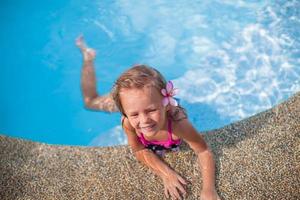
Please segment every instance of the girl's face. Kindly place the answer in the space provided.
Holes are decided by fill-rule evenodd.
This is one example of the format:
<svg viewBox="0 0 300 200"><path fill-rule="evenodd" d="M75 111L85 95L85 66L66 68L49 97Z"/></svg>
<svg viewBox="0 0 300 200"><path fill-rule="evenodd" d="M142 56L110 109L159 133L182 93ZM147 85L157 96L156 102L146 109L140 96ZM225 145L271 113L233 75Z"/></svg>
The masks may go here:
<svg viewBox="0 0 300 200"><path fill-rule="evenodd" d="M167 107L162 106L162 101L163 97L156 88L149 86L150 87L145 87L141 89L122 89L120 92L120 99L125 113L130 123L135 129L137 132L141 132L145 135L150 137L155 135L159 130L166 128L166 115Z"/></svg>

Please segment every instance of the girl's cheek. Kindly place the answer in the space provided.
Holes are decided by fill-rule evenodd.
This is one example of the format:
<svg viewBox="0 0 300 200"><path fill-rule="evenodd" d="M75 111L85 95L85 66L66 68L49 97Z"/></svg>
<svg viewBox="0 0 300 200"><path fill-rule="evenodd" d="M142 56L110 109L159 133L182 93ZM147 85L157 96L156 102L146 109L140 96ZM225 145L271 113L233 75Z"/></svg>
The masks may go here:
<svg viewBox="0 0 300 200"><path fill-rule="evenodd" d="M138 120L134 119L130 121L131 125L134 127L138 126L137 125L137 121Z"/></svg>
<svg viewBox="0 0 300 200"><path fill-rule="evenodd" d="M153 113L148 113L150 114L150 118L153 119L158 119L156 118L160 115L159 112L151 112Z"/></svg>
<svg viewBox="0 0 300 200"><path fill-rule="evenodd" d="M162 114L164 113L156 113L153 117L157 120L159 121L163 120L164 115Z"/></svg>

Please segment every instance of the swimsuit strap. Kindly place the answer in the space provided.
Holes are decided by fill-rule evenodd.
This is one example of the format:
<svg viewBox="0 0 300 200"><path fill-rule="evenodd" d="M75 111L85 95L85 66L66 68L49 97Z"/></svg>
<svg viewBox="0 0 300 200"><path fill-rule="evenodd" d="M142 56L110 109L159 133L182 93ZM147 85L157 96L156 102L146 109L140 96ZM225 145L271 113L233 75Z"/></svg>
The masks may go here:
<svg viewBox="0 0 300 200"><path fill-rule="evenodd" d="M141 131L140 134L143 140L146 141L147 141L144 137L143 133Z"/></svg>
<svg viewBox="0 0 300 200"><path fill-rule="evenodd" d="M168 118L168 141L171 142L172 140L172 126L171 122L172 122L170 118Z"/></svg>

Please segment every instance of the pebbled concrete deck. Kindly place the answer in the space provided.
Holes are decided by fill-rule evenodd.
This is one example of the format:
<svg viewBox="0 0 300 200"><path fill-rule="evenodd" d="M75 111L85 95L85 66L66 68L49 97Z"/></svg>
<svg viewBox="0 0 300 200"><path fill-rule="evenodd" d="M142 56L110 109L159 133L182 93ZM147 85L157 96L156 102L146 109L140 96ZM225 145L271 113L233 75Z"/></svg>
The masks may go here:
<svg viewBox="0 0 300 200"><path fill-rule="evenodd" d="M102 147L85 147L49 145L0 135L0 199L117 199L125 200L132 199L164 199L162 182L159 177L155 176L149 169L138 162L132 155L128 146ZM212 149L216 162L216 185L221 197L227 200L253 199L257 200L272 199L300 199L300 91L286 101L271 109L246 119L213 131L205 132L205 139ZM189 194L187 199L198 199L202 181L200 171L196 162L196 157L192 150L184 142L181 152L167 154L165 158L166 162L190 182L187 188Z"/></svg>

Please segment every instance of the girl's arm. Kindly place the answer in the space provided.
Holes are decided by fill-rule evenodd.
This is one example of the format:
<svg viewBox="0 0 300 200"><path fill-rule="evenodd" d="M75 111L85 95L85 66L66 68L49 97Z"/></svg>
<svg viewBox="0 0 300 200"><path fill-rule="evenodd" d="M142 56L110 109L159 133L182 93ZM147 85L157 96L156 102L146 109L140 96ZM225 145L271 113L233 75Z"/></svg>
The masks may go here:
<svg viewBox="0 0 300 200"><path fill-rule="evenodd" d="M186 141L189 145L195 152L198 158L198 163L201 171L203 182L202 190L201 195L201 199L207 199L205 198L214 199L219 199L219 197L216 192L215 187L215 164L213 156L213 154L211 151L203 138L196 130L188 120L189 119L183 119L175 124L173 129L175 134L179 137ZM214 197L216 198L211 198Z"/></svg>
<svg viewBox="0 0 300 200"><path fill-rule="evenodd" d="M110 112L118 112L118 109L115 103L110 94L102 96L98 95L96 91L96 77L94 67L94 61L96 54L94 50L87 47L84 41L83 36L81 36L76 39L76 44L79 48L81 51L83 55L83 63L81 79L81 87L83 95L85 106L86 108L94 110L100 110Z"/></svg>
<svg viewBox="0 0 300 200"><path fill-rule="evenodd" d="M126 133L128 140L129 145L131 148L134 155L137 159L138 160L147 166L157 175L162 178L162 177L167 175L168 174L173 170L167 165L154 153L149 149L146 149L139 141L134 129L129 123L123 115L122 117L121 122L125 133Z"/></svg>
<svg viewBox="0 0 300 200"><path fill-rule="evenodd" d="M121 122L128 139L128 142L131 148L136 159L148 167L157 175L163 180L164 188L165 186L164 192L166 197L169 198L169 196L180 199L179 190L183 195L187 195L183 185L188 183L178 174L173 170L162 160L154 153L150 149L146 149L139 141L136 134L134 129L130 125L126 119L122 116Z"/></svg>

